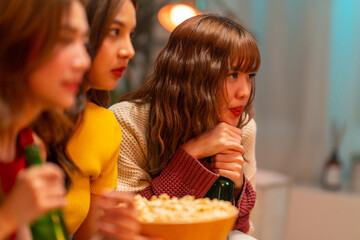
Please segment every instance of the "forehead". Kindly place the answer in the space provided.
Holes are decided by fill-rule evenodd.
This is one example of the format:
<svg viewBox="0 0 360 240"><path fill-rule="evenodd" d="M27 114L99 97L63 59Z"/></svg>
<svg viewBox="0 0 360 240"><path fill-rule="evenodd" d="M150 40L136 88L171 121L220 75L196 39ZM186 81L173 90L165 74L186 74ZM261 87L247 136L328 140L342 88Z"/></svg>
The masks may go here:
<svg viewBox="0 0 360 240"><path fill-rule="evenodd" d="M85 11L83 7L79 1L72 1L68 13L64 15L62 22L62 29L74 31L81 33L85 33L88 32L88 24Z"/></svg>
<svg viewBox="0 0 360 240"><path fill-rule="evenodd" d="M130 0L125 0L122 4L118 10L115 14L115 16L114 20L118 22L119 22L126 27L131 29L135 28L136 24L136 12L135 8L133 4Z"/></svg>

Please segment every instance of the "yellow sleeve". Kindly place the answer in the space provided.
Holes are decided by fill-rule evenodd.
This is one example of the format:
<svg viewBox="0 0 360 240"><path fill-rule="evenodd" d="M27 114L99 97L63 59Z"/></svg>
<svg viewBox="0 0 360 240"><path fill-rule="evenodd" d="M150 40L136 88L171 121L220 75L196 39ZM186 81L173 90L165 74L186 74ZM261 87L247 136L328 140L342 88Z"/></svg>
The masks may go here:
<svg viewBox="0 0 360 240"><path fill-rule="evenodd" d="M101 161L101 171L99 176L95 179L91 179L90 184L90 192L93 194L100 195L104 193L104 191L109 192L115 189L117 185L117 177L118 173L117 168L117 160L122 139L122 134L121 129L114 116L112 114L108 126L109 127L108 132L108 136L105 136L104 139L99 139L99 141L105 141L107 144L106 152L103 157L101 156L99 157Z"/></svg>

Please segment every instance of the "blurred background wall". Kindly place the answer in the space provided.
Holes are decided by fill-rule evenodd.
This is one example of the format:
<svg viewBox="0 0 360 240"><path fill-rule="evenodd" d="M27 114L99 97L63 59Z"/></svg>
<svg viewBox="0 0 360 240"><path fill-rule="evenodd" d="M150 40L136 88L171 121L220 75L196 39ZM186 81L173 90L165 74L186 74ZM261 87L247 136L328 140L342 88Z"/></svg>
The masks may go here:
<svg viewBox="0 0 360 240"><path fill-rule="evenodd" d="M290 240L296 235L303 239L334 239L360 239L360 231L354 232L345 237L341 234L350 230L333 232L329 231L329 236L321 235L325 228L338 224L334 219L341 218L341 222L352 227L352 222L360 219L350 218L360 213L351 215L352 206L360 206L359 194L353 196L350 187L353 160L360 151L360 0L207 0L193 1L139 0L138 24L133 41L137 56L131 61L131 66L112 95L113 103L122 95L131 90L137 89L152 69L152 64L159 51L165 44L170 33L159 24L157 14L160 8L167 4L181 2L199 6L203 12L224 14L238 21L253 33L258 43L262 58L262 64L256 79L255 117L258 126L257 143L256 149L258 168L273 171L289 178L293 186L307 186L315 191L300 189L283 195L289 206L285 220L291 225L282 224L285 228L293 232L285 236ZM345 130L340 146L340 157L343 165L342 174L343 186L340 192L325 192L319 195L321 174L327 159L331 154L333 143L333 124ZM304 212L318 216L322 214L334 225L324 223L322 228L317 228L320 234L307 236L299 234L302 228L314 232L313 227L306 228L305 224L313 225ZM321 203L330 199L322 211L334 213L335 215L313 212L315 208L306 209L310 206L301 204ZM341 215L341 206L332 206L346 204L348 208L347 215ZM285 188L290 186L286 180ZM313 221L321 221L315 217ZM280 201L271 198L273 202ZM338 211L331 211L335 207Z"/></svg>

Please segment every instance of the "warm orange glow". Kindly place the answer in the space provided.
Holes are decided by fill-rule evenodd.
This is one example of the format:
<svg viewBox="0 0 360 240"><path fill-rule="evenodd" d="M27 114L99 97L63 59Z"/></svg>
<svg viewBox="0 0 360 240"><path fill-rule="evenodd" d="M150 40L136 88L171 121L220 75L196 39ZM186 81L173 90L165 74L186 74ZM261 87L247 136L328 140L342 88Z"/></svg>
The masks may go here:
<svg viewBox="0 0 360 240"><path fill-rule="evenodd" d="M172 5L167 5L160 9L158 16L160 22L162 26L166 29L171 32L172 31L181 23L185 20L196 15L202 14L198 10L188 5L182 4L174 4Z"/></svg>

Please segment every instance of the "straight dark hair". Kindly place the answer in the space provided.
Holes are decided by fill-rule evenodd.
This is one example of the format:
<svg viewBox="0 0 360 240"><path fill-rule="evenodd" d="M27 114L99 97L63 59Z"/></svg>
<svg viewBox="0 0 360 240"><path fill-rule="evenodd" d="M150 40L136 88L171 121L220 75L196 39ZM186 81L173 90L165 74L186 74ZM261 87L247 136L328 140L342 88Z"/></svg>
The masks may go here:
<svg viewBox="0 0 360 240"><path fill-rule="evenodd" d="M116 14L123 4L124 0L89 0L87 4L86 8L90 30L90 34L89 53L93 61L99 49L104 38L109 31L110 25ZM109 91L103 90L91 89L87 91L87 98L91 101L98 105L103 107L107 107L110 103L110 96ZM137 8L137 0L131 0L136 10Z"/></svg>

